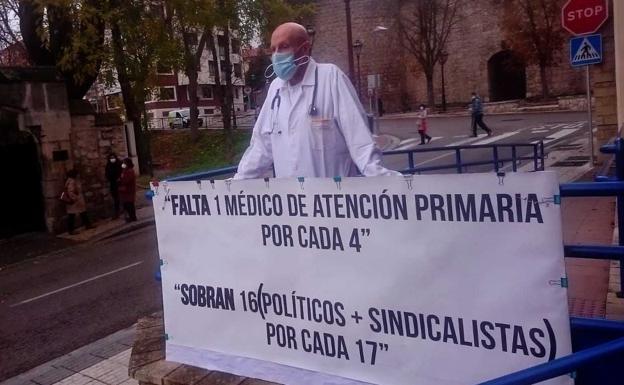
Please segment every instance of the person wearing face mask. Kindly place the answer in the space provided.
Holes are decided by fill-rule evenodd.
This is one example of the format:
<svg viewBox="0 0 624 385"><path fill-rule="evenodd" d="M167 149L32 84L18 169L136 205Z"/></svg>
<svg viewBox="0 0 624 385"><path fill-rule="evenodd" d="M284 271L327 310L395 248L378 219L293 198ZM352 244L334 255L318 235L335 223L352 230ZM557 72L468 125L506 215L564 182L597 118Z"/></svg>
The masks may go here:
<svg viewBox="0 0 624 385"><path fill-rule="evenodd" d="M120 210L120 203L118 187L118 181L121 175L122 171L121 162L115 154L111 153L108 158L105 168L105 174L109 184L109 187L112 199L113 199L114 207L113 219L118 218Z"/></svg>
<svg viewBox="0 0 624 385"><path fill-rule="evenodd" d="M419 117L419 126L418 131L420 135L421 139L420 145L428 144L432 139L427 133L427 110L424 104L419 105L418 119Z"/></svg>
<svg viewBox="0 0 624 385"><path fill-rule="evenodd" d="M271 36L272 63L267 69L265 76L270 77L274 74L278 77L271 82L266 99L257 119L249 146L240 162L234 179L249 179L269 176L273 165L276 177L321 177L354 176L360 173L366 176L391 175L402 175L382 167L380 152L374 142L367 125L367 118L355 90L347 76L335 65L316 62L310 55L311 46L306 29L297 23L286 23L277 27Z"/></svg>
<svg viewBox="0 0 624 385"><path fill-rule="evenodd" d="M491 136L492 130L487 126L483 120L483 108L481 100L479 96L474 92L471 95L471 101L470 108L472 116L472 136L477 138L477 125L486 132L488 136Z"/></svg>
<svg viewBox="0 0 624 385"><path fill-rule="evenodd" d="M135 207L136 185L136 179L132 160L129 158L125 158L121 164L122 172L119 181L119 196L125 212L126 212L126 222L132 222L137 220Z"/></svg>

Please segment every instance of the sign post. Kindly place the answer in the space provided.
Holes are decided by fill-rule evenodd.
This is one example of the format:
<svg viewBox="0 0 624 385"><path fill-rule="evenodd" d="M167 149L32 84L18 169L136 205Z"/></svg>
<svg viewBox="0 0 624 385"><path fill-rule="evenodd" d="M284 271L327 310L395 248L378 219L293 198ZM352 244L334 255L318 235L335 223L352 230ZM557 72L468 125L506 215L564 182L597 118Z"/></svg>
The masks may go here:
<svg viewBox="0 0 624 385"><path fill-rule="evenodd" d="M592 162L594 162L594 152L592 114L591 92L590 71L589 66L593 64L597 64L602 62L602 39L599 33L594 35L589 35L572 38L570 41L570 61L571 65L577 67L584 66L586 70L586 85L588 112L589 140Z"/></svg>
<svg viewBox="0 0 624 385"><path fill-rule="evenodd" d="M562 7L562 26L573 35L577 36L595 33L605 23L608 18L608 0L568 0L566 4ZM570 58L572 66L586 66L586 78L589 136L592 163L595 163L592 116L591 105L591 89L589 65L603 62L602 61L601 35L590 35L570 39Z"/></svg>

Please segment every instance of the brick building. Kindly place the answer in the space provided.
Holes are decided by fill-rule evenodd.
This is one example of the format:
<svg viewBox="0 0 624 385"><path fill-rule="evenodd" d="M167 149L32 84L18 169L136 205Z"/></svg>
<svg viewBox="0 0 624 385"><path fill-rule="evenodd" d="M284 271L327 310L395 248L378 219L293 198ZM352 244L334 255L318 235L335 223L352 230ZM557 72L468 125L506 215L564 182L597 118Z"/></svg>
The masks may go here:
<svg viewBox="0 0 624 385"><path fill-rule="evenodd" d="M519 63L520 71L510 71L504 63L517 57L509 43L504 40L501 27L502 19L501 0L475 0L463 2L458 15L459 22L450 35L447 47L448 60L445 66L446 96L448 102L452 104L468 103L472 90L480 93L486 101L498 101L529 98L541 95L539 67ZM364 42L360 58L360 77L362 98L367 106L367 75L379 73L381 77L381 95L386 111L397 112L411 108L426 100L426 83L425 76L413 57L404 50L397 22L399 13L409 12L409 2L398 0L351 0L352 38ZM327 0L316 0L316 12L312 24L316 32L313 53L316 60L336 63L347 73L348 67L345 1ZM556 96L575 95L584 93L584 70L572 68L568 62L567 41L558 53L557 64L548 70L552 94ZM441 104L441 73L439 65L435 73L435 88L436 104ZM354 56L355 74L357 79L357 58ZM607 29L613 29L612 24L603 28L608 35Z"/></svg>
<svg viewBox="0 0 624 385"><path fill-rule="evenodd" d="M225 83L225 45L229 44L232 67L232 75L234 103L234 111L239 112L244 111L245 105L243 96L244 76L240 39L232 36L227 44L222 32L217 32L214 37L218 52L219 60L215 60L209 50L205 49L202 56L198 76L198 97L199 115L205 125L219 121L220 110L214 98L215 72L220 71L221 82ZM146 102L147 116L152 128L160 129L169 127L168 115L170 111L188 109L190 105L188 90L189 79L181 72L159 67L156 76L156 81L151 99ZM119 86L105 87L101 84L95 83L86 98L100 111L119 111L124 104Z"/></svg>

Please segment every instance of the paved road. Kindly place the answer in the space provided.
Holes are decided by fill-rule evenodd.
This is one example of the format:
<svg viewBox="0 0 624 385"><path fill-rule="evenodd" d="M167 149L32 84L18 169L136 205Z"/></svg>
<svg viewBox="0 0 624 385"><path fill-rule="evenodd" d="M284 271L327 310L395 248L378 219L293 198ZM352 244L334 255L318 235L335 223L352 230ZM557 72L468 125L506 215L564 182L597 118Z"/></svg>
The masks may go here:
<svg viewBox="0 0 624 385"><path fill-rule="evenodd" d="M0 381L20 373L133 324L141 316L158 310L162 306L160 286L152 277L158 263L155 227L151 226L106 241L80 246L53 256L42 258L6 268L0 272Z"/></svg>
<svg viewBox="0 0 624 385"><path fill-rule="evenodd" d="M469 146L482 144L533 143L540 140L544 141L546 152L552 147L573 141L587 134L586 114L574 112L564 112L560 113L513 114L486 116L485 121L493 130L493 135L488 138L482 130L477 138L470 137L470 116L428 119L429 133L433 138L430 144L421 146L415 120L398 118L394 119L382 119L380 125L380 133L397 137L400 141L396 149L407 150L411 149L444 148L450 146ZM417 167L423 167L447 165L455 163L454 152L448 151L438 151L416 154L415 161ZM462 151L462 160L467 161L478 162L492 159L492 150L475 150ZM384 161L388 167L401 170L407 168L407 155L397 156L386 157ZM492 170L493 166L471 167L470 172ZM500 150L499 157L511 157L511 148ZM529 148L517 152L523 156L533 152ZM446 171L434 171L438 172L455 172L454 167Z"/></svg>
<svg viewBox="0 0 624 385"><path fill-rule="evenodd" d="M159 284L152 277L158 263L155 228L151 226L110 240L85 245L54 255L6 268L0 272L0 380L13 376L40 364L70 352L75 349L132 324L141 316L158 310L161 306L161 293ZM576 139L586 134L584 113L554 113L547 114L503 115L487 117L486 122L495 130L492 137L469 138L469 117L429 119L430 134L435 138L430 145L418 146L414 139L418 136L413 119L390 119L382 121L381 132L400 138L399 148L420 148L443 147L455 144L526 142L544 139L548 147ZM443 152L416 155L418 165L437 165L453 162L453 153ZM485 160L492 155L479 149L470 155L470 159ZM387 162L391 167L404 168L405 159L394 157Z"/></svg>

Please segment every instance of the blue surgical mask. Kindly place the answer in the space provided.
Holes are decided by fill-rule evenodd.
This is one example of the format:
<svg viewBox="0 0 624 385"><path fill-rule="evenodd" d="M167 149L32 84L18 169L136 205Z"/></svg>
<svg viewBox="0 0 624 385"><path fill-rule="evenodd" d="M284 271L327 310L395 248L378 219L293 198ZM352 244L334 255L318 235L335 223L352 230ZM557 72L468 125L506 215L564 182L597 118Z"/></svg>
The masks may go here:
<svg viewBox="0 0 624 385"><path fill-rule="evenodd" d="M304 45L302 45L294 51L286 52L275 52L272 56L272 64L265 70L265 77L270 78L274 74L284 81L290 80L295 74L298 66L304 65L308 63L311 57L307 56L302 56L295 59L295 53ZM272 68L272 74L267 74L268 70Z"/></svg>
<svg viewBox="0 0 624 385"><path fill-rule="evenodd" d="M291 79L294 75L297 69L297 64L295 63L294 54L293 52L277 52L272 55L272 64L274 73L282 80L287 81Z"/></svg>

